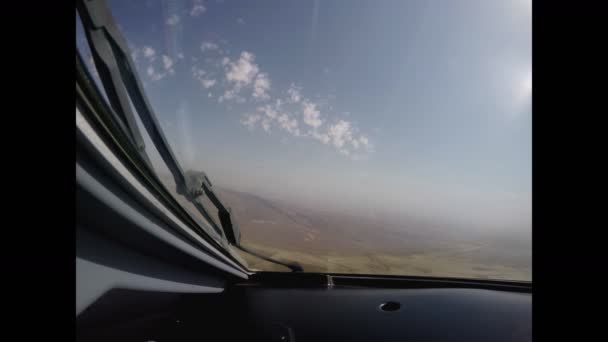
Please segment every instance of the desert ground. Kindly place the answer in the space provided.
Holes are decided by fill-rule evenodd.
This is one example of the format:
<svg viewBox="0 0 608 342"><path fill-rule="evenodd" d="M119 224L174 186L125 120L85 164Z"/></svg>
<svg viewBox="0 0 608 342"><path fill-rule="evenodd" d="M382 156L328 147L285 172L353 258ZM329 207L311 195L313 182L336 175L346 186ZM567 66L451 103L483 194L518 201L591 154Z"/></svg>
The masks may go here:
<svg viewBox="0 0 608 342"><path fill-rule="evenodd" d="M372 219L354 214L337 213L330 210L309 209L295 204L288 204L284 201L270 200L257 195L216 187L217 192L226 205L230 206L241 230L243 245L271 258L287 262L296 262L302 266L305 272L317 272L430 276L531 281L531 244L525 236L522 241L511 241L506 238L467 234L443 225L407 219L397 222L388 222L381 219ZM283 266L269 262L236 249L252 270L277 271L290 271ZM197 218L197 209L181 196L175 194L178 201ZM175 188L170 177L162 177L170 191ZM208 208L214 208L207 198L203 200Z"/></svg>
<svg viewBox="0 0 608 342"><path fill-rule="evenodd" d="M474 237L445 234L435 231L425 232L424 227L410 227L404 222L403 227L351 215L315 211L275 202L251 194L221 189L220 194L225 202L232 207L242 233L242 244L269 257L283 261L295 261L309 272L439 276L446 277L517 280L531 281L531 245L508 243L499 240L485 239L474 240ZM271 271L287 271L285 267L268 262L239 251L252 269Z"/></svg>

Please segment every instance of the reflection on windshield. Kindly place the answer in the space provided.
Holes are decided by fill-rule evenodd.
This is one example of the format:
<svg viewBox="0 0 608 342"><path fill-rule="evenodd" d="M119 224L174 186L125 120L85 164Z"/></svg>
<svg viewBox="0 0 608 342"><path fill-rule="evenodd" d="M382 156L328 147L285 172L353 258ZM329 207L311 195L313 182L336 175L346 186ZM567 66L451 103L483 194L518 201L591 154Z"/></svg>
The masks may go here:
<svg viewBox="0 0 608 342"><path fill-rule="evenodd" d="M308 272L364 273L521 280L531 281L531 3L464 0L446 2L412 1L332 1L265 1L263 6L245 1L152 1L128 2L113 0L108 4L131 49L131 56L170 145L184 170L205 170L223 201L231 207L240 227L243 245L277 260L297 262ZM242 252L252 269L287 271L283 267ZM171 175L157 153L149 156L160 178L171 184ZM79 47L85 43L80 29L76 38ZM179 202L195 214L196 210L183 199Z"/></svg>

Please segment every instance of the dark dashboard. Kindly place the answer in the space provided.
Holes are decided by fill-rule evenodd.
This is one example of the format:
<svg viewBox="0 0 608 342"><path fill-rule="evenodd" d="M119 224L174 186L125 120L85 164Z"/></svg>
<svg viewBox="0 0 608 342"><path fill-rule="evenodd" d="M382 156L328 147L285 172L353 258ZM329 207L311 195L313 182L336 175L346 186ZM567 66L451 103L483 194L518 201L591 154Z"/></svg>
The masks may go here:
<svg viewBox="0 0 608 342"><path fill-rule="evenodd" d="M472 289L355 289L351 288L311 289L276 289L250 288L245 291L248 305L247 315L258 330L268 336L291 335L296 341L334 341L338 340L359 341L531 341L531 294Z"/></svg>
<svg viewBox="0 0 608 342"><path fill-rule="evenodd" d="M85 312L80 319L82 329L79 340L109 340L195 341L202 340L241 341L443 341L532 341L532 296L530 286L512 286L489 282L437 281L426 279L415 279L371 277L346 277L290 273L285 275L259 274L244 282L235 282L220 294L190 294L174 295L159 293L137 293L115 290ZM137 312L138 304L146 304ZM139 303L132 302L139 297Z"/></svg>

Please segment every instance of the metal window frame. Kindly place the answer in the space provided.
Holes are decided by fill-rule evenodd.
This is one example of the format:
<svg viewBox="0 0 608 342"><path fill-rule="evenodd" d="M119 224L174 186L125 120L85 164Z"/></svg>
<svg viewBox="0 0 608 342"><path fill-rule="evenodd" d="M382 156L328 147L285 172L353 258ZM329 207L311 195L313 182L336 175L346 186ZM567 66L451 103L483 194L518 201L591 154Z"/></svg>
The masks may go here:
<svg viewBox="0 0 608 342"><path fill-rule="evenodd" d="M145 186L137 179L113 153L78 109L76 109L76 122L77 130L81 140L79 144L88 146L89 152L96 154L99 165L109 173L114 175L130 194L134 195L144 206L189 240L197 245L204 251L213 256L222 263L210 262L216 266L236 275L250 274L242 264L237 263L238 257L232 260L217 248L213 246L198 233L189 227L168 208ZM94 192L97 196L101 196L105 193L94 183L94 179L90 177L79 167L77 161L77 180L87 179L86 188ZM109 199L107 205L116 206L116 211L125 210L118 205L111 203ZM152 229L149 222L141 224L143 229ZM113 196L113 200L120 202L119 198ZM110 196L110 193L103 196ZM235 253L230 254L234 257Z"/></svg>

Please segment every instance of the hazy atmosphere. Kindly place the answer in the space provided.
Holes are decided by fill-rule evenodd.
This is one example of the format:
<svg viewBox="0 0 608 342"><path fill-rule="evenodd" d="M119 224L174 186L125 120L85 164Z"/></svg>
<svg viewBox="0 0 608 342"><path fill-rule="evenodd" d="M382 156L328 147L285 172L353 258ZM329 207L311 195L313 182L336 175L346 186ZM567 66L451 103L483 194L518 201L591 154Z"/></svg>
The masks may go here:
<svg viewBox="0 0 608 342"><path fill-rule="evenodd" d="M173 148L184 168L205 171L234 209L242 227L244 241L279 258L296 259L314 269L358 273L366 262L363 273L434 274L530 280L531 236L531 112L532 91L531 44L531 2L522 0L480 1L357 1L227 1L116 1L107 1L131 48L133 58L148 95ZM94 68L82 29L77 21L77 46L94 73ZM167 175L149 141L147 147L161 174Z"/></svg>

